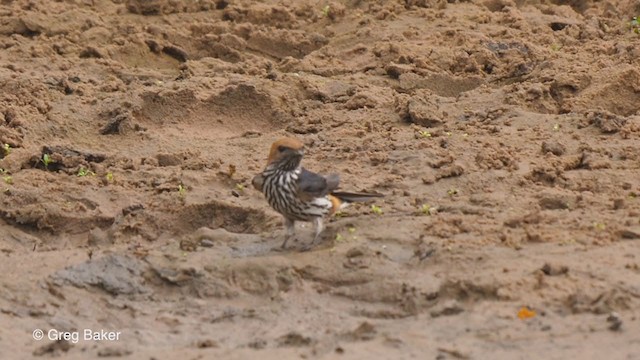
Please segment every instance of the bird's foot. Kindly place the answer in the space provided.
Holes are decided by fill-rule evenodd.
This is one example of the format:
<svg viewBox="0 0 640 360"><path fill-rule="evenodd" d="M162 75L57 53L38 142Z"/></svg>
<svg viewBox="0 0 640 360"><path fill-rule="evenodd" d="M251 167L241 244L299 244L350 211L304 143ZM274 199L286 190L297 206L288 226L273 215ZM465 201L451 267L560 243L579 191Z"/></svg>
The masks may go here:
<svg viewBox="0 0 640 360"><path fill-rule="evenodd" d="M306 245L302 247L300 251L302 252L306 252L312 250L310 249L314 248L315 244L313 242L311 243Z"/></svg>
<svg viewBox="0 0 640 360"><path fill-rule="evenodd" d="M295 236L289 236L287 237L286 237L282 244L278 247L274 247L273 250L278 252L285 251L287 248L287 243L291 240L292 240L297 243L297 238L296 240Z"/></svg>
<svg viewBox="0 0 640 360"><path fill-rule="evenodd" d="M308 251L317 246L320 241L320 237L318 236L316 236L313 240L312 242L307 244L302 247L301 251L305 252Z"/></svg>

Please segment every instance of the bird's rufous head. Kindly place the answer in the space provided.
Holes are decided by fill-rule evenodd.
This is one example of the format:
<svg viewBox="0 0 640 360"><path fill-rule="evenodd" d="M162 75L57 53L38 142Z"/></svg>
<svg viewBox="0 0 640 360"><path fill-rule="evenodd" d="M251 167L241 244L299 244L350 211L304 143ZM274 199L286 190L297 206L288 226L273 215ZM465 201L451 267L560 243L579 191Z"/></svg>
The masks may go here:
<svg viewBox="0 0 640 360"><path fill-rule="evenodd" d="M267 166L276 166L288 171L296 169L299 166L304 154L304 144L297 139L285 137L278 140L272 144L267 162Z"/></svg>

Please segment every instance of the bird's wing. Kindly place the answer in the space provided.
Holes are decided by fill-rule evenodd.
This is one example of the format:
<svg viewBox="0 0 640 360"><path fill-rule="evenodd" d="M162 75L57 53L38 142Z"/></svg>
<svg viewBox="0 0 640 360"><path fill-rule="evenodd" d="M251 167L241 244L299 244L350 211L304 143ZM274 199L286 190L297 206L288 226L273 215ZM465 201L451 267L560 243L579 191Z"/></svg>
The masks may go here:
<svg viewBox="0 0 640 360"><path fill-rule="evenodd" d="M302 168L301 172L298 178L298 195L302 200L308 201L314 198L326 196L330 192L338 187L339 181L339 176L336 174L332 174L326 177L312 172Z"/></svg>

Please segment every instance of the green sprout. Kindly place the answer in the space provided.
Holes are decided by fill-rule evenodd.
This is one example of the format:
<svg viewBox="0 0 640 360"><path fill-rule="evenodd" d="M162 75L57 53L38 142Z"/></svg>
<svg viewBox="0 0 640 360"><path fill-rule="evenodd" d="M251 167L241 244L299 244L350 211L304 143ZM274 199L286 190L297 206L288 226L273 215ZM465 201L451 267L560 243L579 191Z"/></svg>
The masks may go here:
<svg viewBox="0 0 640 360"><path fill-rule="evenodd" d="M425 138L429 138L433 135L428 131L424 130L420 130L419 133L421 137Z"/></svg>
<svg viewBox="0 0 640 360"><path fill-rule="evenodd" d="M458 190L454 188L452 188L447 191L447 195L452 196L454 196L458 194Z"/></svg>
<svg viewBox="0 0 640 360"><path fill-rule="evenodd" d="M178 193L179 191L180 196L184 197L186 194L186 189L184 185L183 184L179 184L178 189Z"/></svg>
<svg viewBox="0 0 640 360"><path fill-rule="evenodd" d="M11 152L12 148L11 148L10 144L4 143L3 147L4 153L5 151L5 156L8 156Z"/></svg>
<svg viewBox="0 0 640 360"><path fill-rule="evenodd" d="M4 182L10 185L13 184L13 180L12 176L11 176L8 175L3 177Z"/></svg>
<svg viewBox="0 0 640 360"><path fill-rule="evenodd" d="M371 209L374 214L381 215L383 214L381 207L374 204L375 205L371 205Z"/></svg>
<svg viewBox="0 0 640 360"><path fill-rule="evenodd" d="M113 182L114 180L114 176L112 172L109 172L105 175L105 179L109 182Z"/></svg>
<svg viewBox="0 0 640 360"><path fill-rule="evenodd" d="M561 127L560 124L556 124L553 126L553 130L556 131L558 131L560 128Z"/></svg>
<svg viewBox="0 0 640 360"><path fill-rule="evenodd" d="M82 167L81 167L78 172L77 175L79 177L83 177L88 175L95 176L95 173L89 170Z"/></svg>
<svg viewBox="0 0 640 360"><path fill-rule="evenodd" d="M603 223L599 222L595 222L593 225L596 230L601 231L602 231L606 229L606 225Z"/></svg>
<svg viewBox="0 0 640 360"><path fill-rule="evenodd" d="M420 209L421 212L426 215L431 215L431 206L427 204L423 204Z"/></svg>
<svg viewBox="0 0 640 360"><path fill-rule="evenodd" d="M339 233L337 233L336 236L335 240L336 242L340 242L344 240L344 237Z"/></svg>
<svg viewBox="0 0 640 360"><path fill-rule="evenodd" d="M356 229L355 227L350 227L347 229L350 234L351 234L355 233Z"/></svg>
<svg viewBox="0 0 640 360"><path fill-rule="evenodd" d="M630 21L630 26L635 34L640 34L640 21L637 16L634 16L632 19L631 23Z"/></svg>
<svg viewBox="0 0 640 360"><path fill-rule="evenodd" d="M551 50L554 51L560 51L558 50L562 49L562 45L560 45L556 43L555 43L551 45Z"/></svg>
<svg viewBox="0 0 640 360"><path fill-rule="evenodd" d="M330 9L330 7L331 6L327 5L322 8L322 12L324 17L328 17Z"/></svg>
<svg viewBox="0 0 640 360"><path fill-rule="evenodd" d="M339 210L335 212L333 216L337 218L339 218L344 217L348 215L346 212Z"/></svg>
<svg viewBox="0 0 640 360"><path fill-rule="evenodd" d="M244 185L238 183L239 184L236 184L235 188L237 189L235 190L242 191L240 192L244 191Z"/></svg>
<svg viewBox="0 0 640 360"><path fill-rule="evenodd" d="M44 165L47 170L48 170L48 166L52 163L56 162L52 159L51 158L49 154L44 154L41 160L41 161Z"/></svg>

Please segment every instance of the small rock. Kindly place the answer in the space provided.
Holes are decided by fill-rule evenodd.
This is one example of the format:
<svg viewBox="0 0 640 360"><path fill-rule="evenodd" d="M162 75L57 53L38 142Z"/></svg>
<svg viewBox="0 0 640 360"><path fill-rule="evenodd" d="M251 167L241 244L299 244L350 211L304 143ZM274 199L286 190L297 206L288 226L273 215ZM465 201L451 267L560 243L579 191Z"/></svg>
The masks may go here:
<svg viewBox="0 0 640 360"><path fill-rule="evenodd" d="M209 248L214 246L214 242L208 239L202 239L200 243L201 246L203 247L207 247Z"/></svg>
<svg viewBox="0 0 640 360"><path fill-rule="evenodd" d="M636 226L637 227L630 227L626 229L623 229L618 232L618 234L621 238L630 240L639 239L640 239L640 227Z"/></svg>
<svg viewBox="0 0 640 360"><path fill-rule="evenodd" d="M613 209L616 210L622 209L625 207L625 203L624 199L618 198L620 199L614 199L613 204Z"/></svg>
<svg viewBox="0 0 640 360"><path fill-rule="evenodd" d="M210 339L205 339L207 340L200 340L196 342L196 347L199 348L214 348L218 347L218 343L214 340Z"/></svg>
<svg viewBox="0 0 640 360"><path fill-rule="evenodd" d="M157 154L156 157L158 161L158 165L162 167L171 166L176 166L181 165L183 161L182 157L175 154Z"/></svg>
<svg viewBox="0 0 640 360"><path fill-rule="evenodd" d="M361 246L357 246L352 248L347 251L346 256L348 258L352 258L362 256L365 254L366 250L365 248Z"/></svg>
<svg viewBox="0 0 640 360"><path fill-rule="evenodd" d="M179 246L182 251L187 251L189 252L196 251L197 247L197 243L198 239L190 237L187 237L180 240Z"/></svg>
<svg viewBox="0 0 640 360"><path fill-rule="evenodd" d="M556 141L544 141L542 144L542 149L543 153L549 153L549 152L557 156L559 156L563 155L566 151L566 147L562 144Z"/></svg>
<svg viewBox="0 0 640 360"><path fill-rule="evenodd" d="M196 277L201 276L196 269L188 267L182 268L159 267L157 268L153 268L158 277L170 284L180 286L190 282Z"/></svg>
<svg viewBox="0 0 640 360"><path fill-rule="evenodd" d="M408 101L407 108L408 120L412 123L428 128L436 127L443 124L443 120L438 116L439 110L437 105L429 103L419 98L413 98Z"/></svg>
<svg viewBox="0 0 640 360"><path fill-rule="evenodd" d="M370 323L365 321L365 322L361 323L357 328L347 334L350 339L356 341L363 341L370 340L374 338L377 332L375 329L375 326Z"/></svg>
<svg viewBox="0 0 640 360"><path fill-rule="evenodd" d="M291 332L279 338L278 341L280 347L295 347L308 346L312 343L312 339L304 336L296 332Z"/></svg>
<svg viewBox="0 0 640 360"><path fill-rule="evenodd" d="M413 70L413 66L411 65L399 64L393 63L389 63L385 68L386 73L391 77L396 79L400 77L400 75L414 71Z"/></svg>
<svg viewBox="0 0 640 360"><path fill-rule="evenodd" d="M457 301L453 300L446 302L440 306L430 312L431 317L447 316L456 315L464 312L464 309L459 305Z"/></svg>
<svg viewBox="0 0 640 360"><path fill-rule="evenodd" d="M569 269L567 266L555 264L545 263L541 269L544 274L550 276L555 276L562 275L568 273Z"/></svg>
<svg viewBox="0 0 640 360"><path fill-rule="evenodd" d="M431 175L429 175L422 177L422 180L423 184L428 185L430 185L436 182L436 180L435 176Z"/></svg>
<svg viewBox="0 0 640 360"><path fill-rule="evenodd" d="M436 175L436 179L440 180L441 179L447 178L456 177L463 175L465 170L462 166L457 164L453 164L453 165L441 168L439 170Z"/></svg>
<svg viewBox="0 0 640 360"><path fill-rule="evenodd" d="M542 209L552 210L556 210L569 209L570 206L569 206L568 202L563 199L555 197L544 197L539 200L539 204Z"/></svg>
<svg viewBox="0 0 640 360"><path fill-rule="evenodd" d="M615 312L611 312L607 318L607 322L610 323L609 328L610 330L614 331L618 331L620 330L623 323L623 322L619 314Z"/></svg>
<svg viewBox="0 0 640 360"><path fill-rule="evenodd" d="M608 134L618 132L626 125L627 121L626 119L615 114L611 113L607 111L602 110L600 111L589 112L585 115L589 123L594 125L600 129L602 133Z"/></svg>
<svg viewBox="0 0 640 360"><path fill-rule="evenodd" d="M399 81L399 88L406 91L410 90L423 87L426 85L426 80L421 76L415 73L409 71L407 72L402 72L401 73L402 69L398 68L396 69L387 69L387 74L393 77L396 71L399 75L397 77ZM391 70L391 74L389 71Z"/></svg>

